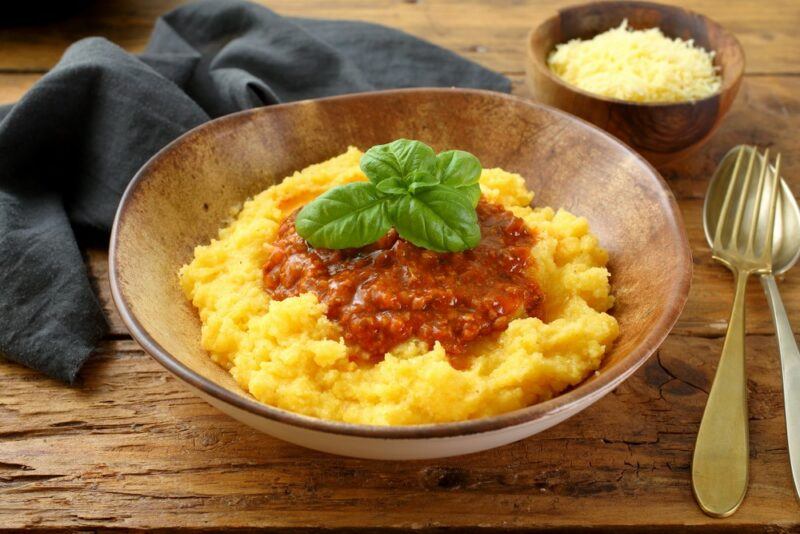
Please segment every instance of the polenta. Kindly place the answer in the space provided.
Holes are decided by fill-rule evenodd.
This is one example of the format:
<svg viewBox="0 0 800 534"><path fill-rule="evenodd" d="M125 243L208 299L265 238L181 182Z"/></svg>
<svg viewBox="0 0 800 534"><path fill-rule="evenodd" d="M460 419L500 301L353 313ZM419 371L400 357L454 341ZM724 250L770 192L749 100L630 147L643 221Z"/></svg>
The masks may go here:
<svg viewBox="0 0 800 534"><path fill-rule="evenodd" d="M202 328L201 344L215 362L229 370L240 386L260 401L279 408L319 418L371 425L407 425L465 420L502 413L546 400L581 382L599 367L605 352L618 335L618 322L607 312L612 305L606 255L584 219L550 207L530 208L533 197L520 176L498 169L484 169L480 176L480 190L485 201L501 205L521 219L537 238L530 251L532 273L544 293L543 318L522 317L511 320L504 332L481 343L479 352L469 356L464 365L454 367L441 344L412 339L393 348L378 362L353 358L354 348L346 343L340 325L326 317L326 307L312 292L273 301L263 286L262 271L281 223L301 206L335 186L366 180L358 164L363 153L352 147L342 155L304 169L245 202L240 211L210 244L196 247L193 260L179 270L181 288L199 312Z"/></svg>

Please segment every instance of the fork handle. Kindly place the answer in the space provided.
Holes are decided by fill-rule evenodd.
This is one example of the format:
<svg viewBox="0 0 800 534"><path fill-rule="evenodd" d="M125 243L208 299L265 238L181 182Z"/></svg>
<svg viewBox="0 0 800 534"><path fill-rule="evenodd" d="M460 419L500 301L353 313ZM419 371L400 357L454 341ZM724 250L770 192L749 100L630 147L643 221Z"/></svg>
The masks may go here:
<svg viewBox="0 0 800 534"><path fill-rule="evenodd" d="M744 350L745 316L745 296L749 272L734 270L736 289L731 315L720 359L699 429L692 462L692 481L695 498L703 511L712 517L725 517L735 512L744 498L748 482L749 443Z"/></svg>
<svg viewBox="0 0 800 534"><path fill-rule="evenodd" d="M800 499L800 353L779 292L774 276L765 274L761 279L771 311L776 333L781 361L785 412L789 458L796 494Z"/></svg>

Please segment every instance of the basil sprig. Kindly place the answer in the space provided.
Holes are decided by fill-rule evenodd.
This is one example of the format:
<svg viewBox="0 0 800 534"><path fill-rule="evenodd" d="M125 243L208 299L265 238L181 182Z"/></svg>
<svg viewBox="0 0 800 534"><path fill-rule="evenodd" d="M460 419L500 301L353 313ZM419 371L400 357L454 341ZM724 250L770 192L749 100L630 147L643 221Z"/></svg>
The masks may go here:
<svg viewBox="0 0 800 534"><path fill-rule="evenodd" d="M393 226L400 237L420 247L439 252L458 252L475 247L480 242L480 230L475 209L480 197L479 181L481 165L478 159L468 152L453 150L436 155L432 148L420 141L401 139L373 147L366 152L360 162L361 168L369 180L332 188L305 206L298 214L295 223L297 232L315 248L341 249L362 247L378 240Z"/></svg>

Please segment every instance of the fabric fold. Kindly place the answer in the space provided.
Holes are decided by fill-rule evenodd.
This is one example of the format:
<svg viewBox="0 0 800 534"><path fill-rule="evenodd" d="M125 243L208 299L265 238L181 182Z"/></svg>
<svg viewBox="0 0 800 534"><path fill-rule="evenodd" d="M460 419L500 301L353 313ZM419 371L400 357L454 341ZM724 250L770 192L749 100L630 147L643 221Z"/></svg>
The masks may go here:
<svg viewBox="0 0 800 534"><path fill-rule="evenodd" d="M454 86L510 91L508 79L446 50L399 31L368 23L279 17L267 8L242 1L205 0L178 8L157 21L145 52L138 57L101 38L88 38L71 45L57 65L13 106L0 108L0 355L70 383L107 329L101 308L90 283L75 235L107 238L119 200L131 177L155 152L189 129L215 117L253 107L310 98L397 87Z"/></svg>

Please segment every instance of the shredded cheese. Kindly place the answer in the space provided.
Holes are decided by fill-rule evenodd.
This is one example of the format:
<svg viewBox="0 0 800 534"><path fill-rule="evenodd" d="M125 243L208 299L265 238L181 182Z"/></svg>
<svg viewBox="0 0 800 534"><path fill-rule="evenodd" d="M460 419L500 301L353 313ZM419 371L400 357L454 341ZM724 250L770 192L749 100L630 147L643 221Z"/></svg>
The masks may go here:
<svg viewBox="0 0 800 534"><path fill-rule="evenodd" d="M671 102L692 101L709 96L719 90L721 82L717 67L713 65L714 53L694 45L693 40L671 39L665 36L659 28L633 30L628 27L628 21L624 20L620 26L602 33L589 40L574 39L566 43L557 45L548 58L548 65L554 73L568 83L588 92L603 96L634 102Z"/></svg>

